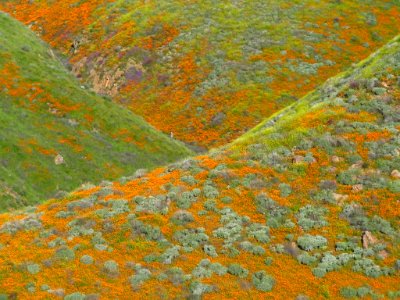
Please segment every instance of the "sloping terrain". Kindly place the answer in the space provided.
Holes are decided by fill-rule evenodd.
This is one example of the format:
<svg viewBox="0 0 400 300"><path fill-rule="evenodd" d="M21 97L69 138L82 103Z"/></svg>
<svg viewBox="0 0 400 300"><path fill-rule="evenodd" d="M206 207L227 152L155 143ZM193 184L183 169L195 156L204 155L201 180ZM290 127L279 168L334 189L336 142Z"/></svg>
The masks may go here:
<svg viewBox="0 0 400 300"><path fill-rule="evenodd" d="M34 203L54 196L57 190L70 190L87 181L98 182L103 179L114 179L129 174L140 168L149 168L177 160L191 154L185 146L157 131L142 119L116 104L82 88L74 77L67 72L50 49L25 27L5 14L0 13L0 204L0 210Z"/></svg>
<svg viewBox="0 0 400 300"><path fill-rule="evenodd" d="M398 209L400 188L400 36L379 51L350 70L333 78L295 104L278 113L232 144L208 154L157 169L128 182L122 181L75 191L63 200L52 200L33 209L0 216L0 290L5 295L26 299L51 297L69 299L170 299L200 299L285 299L400 298L400 213Z"/></svg>
<svg viewBox="0 0 400 300"><path fill-rule="evenodd" d="M169 134L173 133L177 139L205 148L223 145L244 133L265 118L298 99L332 76L364 58L399 33L399 0L293 1L272 0L218 1L205 0L197 1L162 0L138 1L69 0L57 1L12 0L0 2L1 7L42 35L44 39L67 56L76 75L91 85L96 92L109 95L115 100L129 107L157 128Z"/></svg>

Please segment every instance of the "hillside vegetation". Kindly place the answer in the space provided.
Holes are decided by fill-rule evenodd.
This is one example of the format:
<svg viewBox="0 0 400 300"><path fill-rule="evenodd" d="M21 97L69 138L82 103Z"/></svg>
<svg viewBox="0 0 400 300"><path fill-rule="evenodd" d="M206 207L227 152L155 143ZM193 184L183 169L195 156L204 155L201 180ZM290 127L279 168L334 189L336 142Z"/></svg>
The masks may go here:
<svg viewBox="0 0 400 300"><path fill-rule="evenodd" d="M274 0L216 1L206 0L196 1L164 0L137 1L69 0L57 1L5 0L0 3L1 7L42 35L45 40L64 54L72 65L73 72L97 92L111 96L116 101L130 108L157 128L201 149L223 145L232 141L267 117L303 96L330 77L366 57L396 35L400 29L398 0L340 0L318 1L313 0L293 1Z"/></svg>
<svg viewBox="0 0 400 300"><path fill-rule="evenodd" d="M51 50L24 26L3 13L0 13L0 195L0 210L19 207L53 197L57 191L72 189L87 181L96 182L132 174L138 168L149 168L171 162L192 154L184 145L162 134L149 125L140 117L134 115L125 109L82 88L74 77L67 72Z"/></svg>
<svg viewBox="0 0 400 300"><path fill-rule="evenodd" d="M333 78L294 104L272 116L240 139L222 149L160 168L129 181L123 180L75 191L62 200L51 200L35 208L19 212L0 215L0 289L6 297L32 298L61 297L65 299L159 299L180 298L199 299L318 299L386 298L398 299L400 295L400 213L398 209L400 188L400 37L397 37L379 51L346 72Z"/></svg>

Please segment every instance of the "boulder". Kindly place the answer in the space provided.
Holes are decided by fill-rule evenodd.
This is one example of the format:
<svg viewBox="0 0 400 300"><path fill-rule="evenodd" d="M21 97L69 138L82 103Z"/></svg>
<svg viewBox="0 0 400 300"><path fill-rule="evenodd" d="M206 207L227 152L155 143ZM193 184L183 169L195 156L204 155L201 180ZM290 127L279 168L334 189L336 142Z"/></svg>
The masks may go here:
<svg viewBox="0 0 400 300"><path fill-rule="evenodd" d="M352 186L352 191L356 193L362 191L363 189L363 185L361 184L357 184Z"/></svg>
<svg viewBox="0 0 400 300"><path fill-rule="evenodd" d="M362 236L362 244L364 249L367 249L380 242L379 241L370 231L365 231ZM378 254L383 258L381 259L386 259L388 256L389 255L387 251L386 250L380 250Z"/></svg>
<svg viewBox="0 0 400 300"><path fill-rule="evenodd" d="M297 164L304 162L304 157L300 155L295 155L292 159L292 163Z"/></svg>
<svg viewBox="0 0 400 300"><path fill-rule="evenodd" d="M391 177L395 179L400 179L400 171L399 171L395 169L395 171L394 169L391 173Z"/></svg>
<svg viewBox="0 0 400 300"><path fill-rule="evenodd" d="M369 248L378 242L377 238L369 231L365 231L362 236L362 244L364 249L368 249Z"/></svg>
<svg viewBox="0 0 400 300"><path fill-rule="evenodd" d="M56 165L60 165L64 163L64 159L63 156L62 156L59 154L58 153L54 160L54 162Z"/></svg>
<svg viewBox="0 0 400 300"><path fill-rule="evenodd" d="M332 155L331 160L333 163L338 163L342 161L343 159L337 156L333 156Z"/></svg>
<svg viewBox="0 0 400 300"><path fill-rule="evenodd" d="M342 206L345 201L347 200L349 196L347 195L335 193L333 193L333 197L336 202L337 202L339 206Z"/></svg>

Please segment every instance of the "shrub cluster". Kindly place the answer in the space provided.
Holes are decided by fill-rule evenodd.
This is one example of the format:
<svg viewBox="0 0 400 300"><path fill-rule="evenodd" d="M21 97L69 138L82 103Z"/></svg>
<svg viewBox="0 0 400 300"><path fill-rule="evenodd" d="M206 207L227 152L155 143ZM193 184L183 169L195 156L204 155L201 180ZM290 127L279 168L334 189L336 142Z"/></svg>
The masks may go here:
<svg viewBox="0 0 400 300"><path fill-rule="evenodd" d="M306 234L306 235L298 237L297 242L298 246L302 249L306 251L311 251L317 249L322 249L326 248L327 244L327 240L325 237L318 235L312 235Z"/></svg>

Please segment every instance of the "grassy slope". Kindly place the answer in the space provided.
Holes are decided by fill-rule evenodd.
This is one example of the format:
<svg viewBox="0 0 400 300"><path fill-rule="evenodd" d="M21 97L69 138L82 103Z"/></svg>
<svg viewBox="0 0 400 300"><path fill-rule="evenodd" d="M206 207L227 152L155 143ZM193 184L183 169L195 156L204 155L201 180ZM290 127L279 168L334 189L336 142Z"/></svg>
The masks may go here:
<svg viewBox="0 0 400 300"><path fill-rule="evenodd" d="M140 117L136 116L117 105L81 88L78 82L67 72L59 61L51 55L51 50L32 33L20 23L1 13L0 18L0 203L0 209L35 203L53 196L57 190L69 190L84 182L90 181L97 182L101 179L113 179L132 173L139 168L149 168L179 159L191 153L183 144L175 141L155 130ZM57 154L64 156L65 164L55 165L54 160Z"/></svg>
<svg viewBox="0 0 400 300"><path fill-rule="evenodd" d="M400 250L398 197L400 190L400 180L394 169L400 170L399 136L400 124L400 36L378 52L344 74L339 75L276 116L274 125L268 120L225 149L152 171L141 178L75 191L62 201L52 200L29 211L0 215L0 241L5 245L0 251L0 292L25 298L43 298L57 291L83 298L83 294L95 294L107 299L124 298L179 298L256 299L293 299L301 295L300 299L339 299L364 295L373 298L399 298ZM364 231L370 231L377 241L366 249L360 241Z"/></svg>
<svg viewBox="0 0 400 300"><path fill-rule="evenodd" d="M369 58L359 63L352 68L330 79L325 83L305 96L299 101L290 105L276 113L262 122L242 136L223 148L233 150L234 153L240 153L245 148L253 144L262 144L268 149L272 150L277 147L281 146L292 147L298 144L301 139L307 136L309 130L304 130L302 123L302 118L322 109L330 104L334 100L338 101L336 97L348 89L347 84L351 81L355 81L367 78L371 78L376 74L383 72L392 64L394 64L393 68L396 68L397 48L396 48L399 38L397 37ZM320 127L317 134L322 134L326 128Z"/></svg>
<svg viewBox="0 0 400 300"><path fill-rule="evenodd" d="M85 81L94 84L96 90L111 95L159 129L167 133L173 132L178 139L208 148L223 145L237 138L262 120L311 91L325 80L364 58L388 41L399 32L399 0L302 1L262 0L230 1L182 1L178 0L136 1L71 0L59 1L44 1L16 0L3 2L2 7L43 35L44 39L67 55L73 64L75 73ZM70 45L74 39L82 41L78 52L71 56Z"/></svg>

